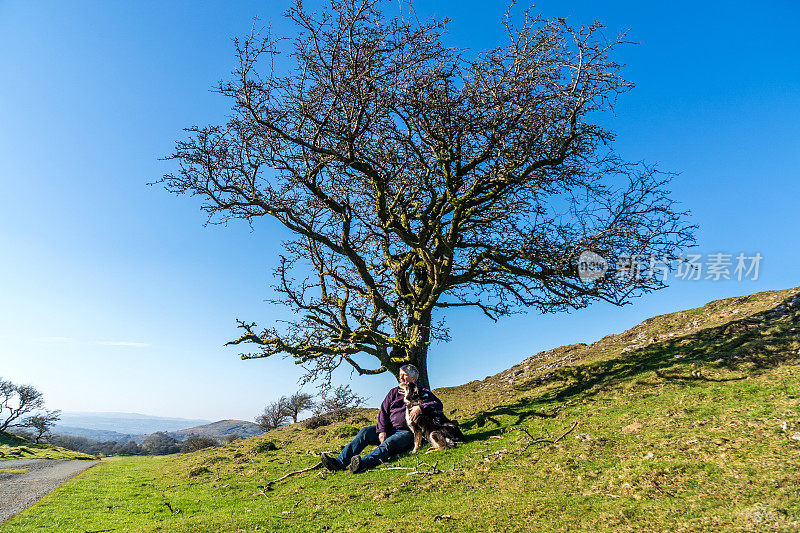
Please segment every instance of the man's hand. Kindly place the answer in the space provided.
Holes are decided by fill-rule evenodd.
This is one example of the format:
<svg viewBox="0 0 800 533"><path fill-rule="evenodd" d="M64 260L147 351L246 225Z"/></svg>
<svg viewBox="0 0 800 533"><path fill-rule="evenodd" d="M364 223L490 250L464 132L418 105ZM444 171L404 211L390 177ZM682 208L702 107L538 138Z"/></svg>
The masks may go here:
<svg viewBox="0 0 800 533"><path fill-rule="evenodd" d="M385 432L381 432L378 436L380 443L382 444L386 438L386 434Z"/></svg>
<svg viewBox="0 0 800 533"><path fill-rule="evenodd" d="M409 418L411 421L415 421L420 415L421 414L421 410L420 406L415 406L410 410L409 414Z"/></svg>

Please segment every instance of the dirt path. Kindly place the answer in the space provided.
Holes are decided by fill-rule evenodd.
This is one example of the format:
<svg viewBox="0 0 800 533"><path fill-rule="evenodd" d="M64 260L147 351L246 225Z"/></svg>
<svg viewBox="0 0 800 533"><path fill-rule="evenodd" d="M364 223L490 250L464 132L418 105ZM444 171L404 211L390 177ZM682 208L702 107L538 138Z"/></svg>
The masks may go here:
<svg viewBox="0 0 800 533"><path fill-rule="evenodd" d="M34 504L45 495L67 480L86 469L96 465L101 461L74 460L70 461L48 460L9 460L0 462L0 470L11 469L27 469L26 473L14 473L0 472L0 523Z"/></svg>

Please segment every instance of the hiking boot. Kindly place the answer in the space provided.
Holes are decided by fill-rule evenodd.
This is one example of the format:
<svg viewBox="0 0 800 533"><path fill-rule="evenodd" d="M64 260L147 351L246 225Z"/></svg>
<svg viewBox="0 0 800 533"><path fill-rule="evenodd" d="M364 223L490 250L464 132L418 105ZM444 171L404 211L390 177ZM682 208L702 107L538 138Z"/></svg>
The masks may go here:
<svg viewBox="0 0 800 533"><path fill-rule="evenodd" d="M357 455L352 457L349 467L350 472L354 474L359 472L361 469L362 461L360 456Z"/></svg>
<svg viewBox="0 0 800 533"><path fill-rule="evenodd" d="M339 462L336 458L333 458L324 453L320 453L320 460L324 468L325 468L331 471L336 471L341 470L344 468Z"/></svg>

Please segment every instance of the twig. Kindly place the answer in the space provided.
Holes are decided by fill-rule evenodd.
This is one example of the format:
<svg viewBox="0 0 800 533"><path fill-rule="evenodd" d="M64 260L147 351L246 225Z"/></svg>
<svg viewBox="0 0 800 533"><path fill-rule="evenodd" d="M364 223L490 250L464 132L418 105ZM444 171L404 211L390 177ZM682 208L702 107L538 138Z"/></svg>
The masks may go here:
<svg viewBox="0 0 800 533"><path fill-rule="evenodd" d="M573 431L577 427L578 423L576 420L570 428L556 439L544 439L542 438L531 441L520 453L525 450L532 445L537 444L556 444ZM523 431L530 437L533 438L528 431L524 428L519 428Z"/></svg>
<svg viewBox="0 0 800 533"><path fill-rule="evenodd" d="M275 483L279 482L291 476L311 471L322 467L322 462L320 461L314 465L309 467L288 473L277 479L268 482L262 487L268 491L272 489L271 485ZM263 488L259 485L259 489Z"/></svg>
<svg viewBox="0 0 800 533"><path fill-rule="evenodd" d="M528 443L523 448L516 452L504 449L488 454L483 455L483 459L496 455L508 454L520 456L523 455L526 450L532 446L538 444L556 444L577 428L578 423L576 420L571 427L557 438L556 439L544 438L534 438L527 429L523 427L515 427L511 430L518 430L524 432L530 439Z"/></svg>
<svg viewBox="0 0 800 533"><path fill-rule="evenodd" d="M676 497L676 495L671 493L667 491L661 487L657 480L654 479L652 480L653 484L658 491L668 496L672 497Z"/></svg>
<svg viewBox="0 0 800 533"><path fill-rule="evenodd" d="M180 513L181 512L181 508L173 509L170 503L168 502L163 502L163 506L164 504L169 510L171 512L174 514Z"/></svg>
<svg viewBox="0 0 800 533"><path fill-rule="evenodd" d="M419 463L414 471L408 473L407 476L410 476L415 474L428 475L435 475L441 473L442 471L438 469L438 461L432 466L427 463ZM419 467L423 465L429 467L429 470L419 470Z"/></svg>
<svg viewBox="0 0 800 533"><path fill-rule="evenodd" d="M577 420L570 429L564 433L553 442L554 444L560 441L561 440L573 431L577 427L578 423Z"/></svg>

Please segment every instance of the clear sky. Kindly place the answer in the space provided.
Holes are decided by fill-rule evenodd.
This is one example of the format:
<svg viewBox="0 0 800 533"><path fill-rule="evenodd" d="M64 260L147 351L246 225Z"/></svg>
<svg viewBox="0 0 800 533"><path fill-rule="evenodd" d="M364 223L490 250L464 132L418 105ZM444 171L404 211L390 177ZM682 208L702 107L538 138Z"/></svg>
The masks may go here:
<svg viewBox="0 0 800 533"><path fill-rule="evenodd" d="M197 199L173 196L147 184L173 168L158 158L169 153L184 126L223 121L230 103L210 90L235 67L231 37L247 35L256 15L281 35L291 32L280 17L287 1L241 2L140 1L134 2L0 0L0 377L34 385L44 392L48 407L74 411L124 411L179 417L252 419L266 403L295 390L299 370L287 359L239 361L236 348L222 346L237 335L236 317L269 325L282 314L264 302L281 239L273 224L206 226ZM518 315L494 324L478 313L461 310L447 315L453 341L431 347L430 370L433 386L456 385L501 371L537 351L574 342L591 342L654 315L699 306L712 299L800 285L800 260L794 224L800 188L800 63L796 39L800 5L792 0L763 2L545 1L536 4L544 15L565 17L574 24L603 21L611 35L626 27L637 44L620 51L626 77L637 84L605 122L618 133L616 148L627 160L644 160L678 173L673 192L700 227L695 253L763 254L758 280L674 281L670 287L623 308L601 305L567 315ZM477 50L499 43L504 6L498 2L418 0L419 15L451 17L450 44ZM345 371L336 376L377 405L393 381L391 376L353 378Z"/></svg>

